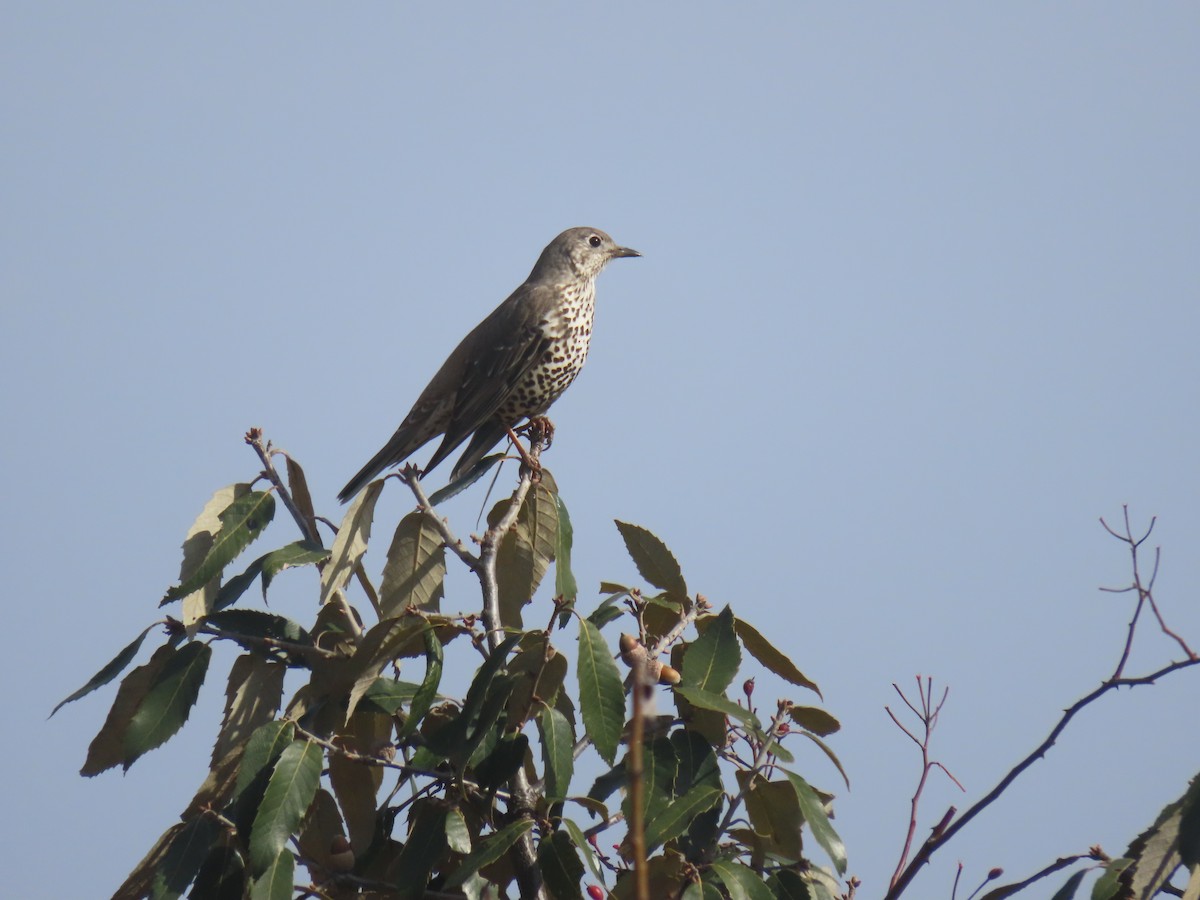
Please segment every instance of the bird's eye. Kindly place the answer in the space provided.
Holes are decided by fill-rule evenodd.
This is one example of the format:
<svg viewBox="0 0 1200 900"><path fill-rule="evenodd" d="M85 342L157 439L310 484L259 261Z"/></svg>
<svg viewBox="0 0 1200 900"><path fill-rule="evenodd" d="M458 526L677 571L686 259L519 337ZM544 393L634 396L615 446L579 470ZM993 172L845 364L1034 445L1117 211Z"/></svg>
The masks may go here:
<svg viewBox="0 0 1200 900"><path fill-rule="evenodd" d="M602 239L597 235L592 234L589 239L589 244L594 248L598 247L602 244Z"/></svg>

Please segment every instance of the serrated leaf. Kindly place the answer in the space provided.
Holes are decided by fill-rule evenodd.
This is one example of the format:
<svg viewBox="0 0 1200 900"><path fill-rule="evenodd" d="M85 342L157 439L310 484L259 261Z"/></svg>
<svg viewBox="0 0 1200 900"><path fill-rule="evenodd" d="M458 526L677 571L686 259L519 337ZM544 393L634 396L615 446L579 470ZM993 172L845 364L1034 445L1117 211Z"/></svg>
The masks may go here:
<svg viewBox="0 0 1200 900"><path fill-rule="evenodd" d="M571 568L571 555L573 544L573 529L566 506L559 495L555 492L554 496L557 512L557 533L555 559L556 573L556 595L561 597L568 603L572 603L577 599L578 587Z"/></svg>
<svg viewBox="0 0 1200 900"><path fill-rule="evenodd" d="M272 551L260 558L262 577L262 591L265 599L267 590L274 577L286 569L317 564L329 558L331 551L317 544L306 541L297 541Z"/></svg>
<svg viewBox="0 0 1200 900"><path fill-rule="evenodd" d="M249 492L251 486L247 483L235 483L215 491L190 527L182 544L183 556L181 561L179 579L181 583L189 579L206 558L221 527L220 515L235 501ZM214 578L183 599L184 624L189 625L197 619L210 611L217 594L219 579Z"/></svg>
<svg viewBox="0 0 1200 900"><path fill-rule="evenodd" d="M219 843L213 849L202 865L196 877L189 897L195 900L206 898L213 900L240 900L245 895L247 884L247 876L243 859L237 847L231 843Z"/></svg>
<svg viewBox="0 0 1200 900"><path fill-rule="evenodd" d="M160 605L185 597L201 589L214 578L254 540L258 537L274 515L275 501L271 491L252 491L237 498L219 515L221 529L213 536L211 546L203 559L180 584L168 590Z"/></svg>
<svg viewBox="0 0 1200 900"><path fill-rule="evenodd" d="M446 573L445 544L430 517L421 511L414 511L401 519L395 531L387 555L380 586L380 610L384 617L394 617L411 607L427 612L438 612L444 592L444 581Z"/></svg>
<svg viewBox="0 0 1200 900"><path fill-rule="evenodd" d="M775 900L773 893L762 880L760 876L747 866L727 860L719 860L712 864L712 871L720 878L726 889L731 900Z"/></svg>
<svg viewBox="0 0 1200 900"><path fill-rule="evenodd" d="M275 864L292 834L296 832L317 790L323 762L323 751L320 745L307 740L296 740L286 747L276 762L253 824L250 835L249 858L251 870L261 877Z"/></svg>
<svg viewBox="0 0 1200 900"><path fill-rule="evenodd" d="M1120 875L1133 861L1127 858L1120 858L1107 861L1103 866L1104 872L1092 887L1092 900L1111 900L1119 895L1122 889L1120 881Z"/></svg>
<svg viewBox="0 0 1200 900"><path fill-rule="evenodd" d="M642 577L652 585L665 591L676 600L687 599L687 588L678 561L662 541L650 531L639 526L616 520L616 524L628 551Z"/></svg>
<svg viewBox="0 0 1200 900"><path fill-rule="evenodd" d="M385 677L378 677L360 698L358 708L367 709L390 716L395 714L400 707L407 703L411 703L421 685Z"/></svg>
<svg viewBox="0 0 1200 900"><path fill-rule="evenodd" d="M342 812L351 845L364 853L373 843L377 828L377 793L382 782L383 770L376 766L369 766L340 754L330 754L327 766L329 782ZM360 707L335 740L348 750L370 754L389 738L391 727L390 719Z"/></svg>
<svg viewBox="0 0 1200 900"><path fill-rule="evenodd" d="M280 705L286 666L254 653L239 656L231 667L226 690L226 701L222 723L209 763L214 766L236 747L246 741L255 730L273 719Z"/></svg>
<svg viewBox="0 0 1200 900"><path fill-rule="evenodd" d="M522 819L485 838L478 848L469 854L454 872L446 883L446 888L453 888L462 885L470 875L498 860L524 835L531 829L533 822L528 819Z"/></svg>
<svg viewBox="0 0 1200 900"><path fill-rule="evenodd" d="M142 631L139 636L124 648L83 686L61 701L55 706L48 718L53 716L62 706L81 698L112 681L135 657L146 636L155 625L152 624Z"/></svg>
<svg viewBox="0 0 1200 900"><path fill-rule="evenodd" d="M565 818L561 821L570 836L576 848L582 855L585 863L592 876L597 882L604 883L604 872L593 848L587 839L583 831L573 820Z"/></svg>
<svg viewBox="0 0 1200 900"><path fill-rule="evenodd" d="M207 624L220 630L222 634L252 650L262 650L262 644L256 640L238 641L239 637L267 639L308 646L312 645L312 638L305 629L294 621L280 615L252 609L229 609L213 613L204 619Z"/></svg>
<svg viewBox="0 0 1200 900"><path fill-rule="evenodd" d="M193 642L182 647L167 660L131 719L123 741L123 767L127 770L141 755L159 746L176 733L186 721L196 700L205 676L212 651L208 644Z"/></svg>
<svg viewBox="0 0 1200 900"><path fill-rule="evenodd" d="M212 607L213 611L224 609L236 602L245 592L257 577L262 576L262 593L265 600L268 587L276 575L288 568L319 563L328 558L330 551L317 544L299 541L271 551L255 560L241 573L227 580L219 589Z"/></svg>
<svg viewBox="0 0 1200 900"><path fill-rule="evenodd" d="M153 900L173 900L180 897L196 876L220 834L220 829L212 818L202 815L193 818L174 836L164 857L155 870L152 896Z"/></svg>
<svg viewBox="0 0 1200 900"><path fill-rule="evenodd" d="M375 505L383 486L382 479L372 482L355 496L340 526L331 551L330 559L322 572L320 604L330 603L336 591L343 590L366 551L371 533Z"/></svg>
<svg viewBox="0 0 1200 900"><path fill-rule="evenodd" d="M721 789L706 784L692 789L666 806L658 815L646 823L645 832L645 841L648 851L684 833L695 816L711 808L723 794Z"/></svg>
<svg viewBox="0 0 1200 900"><path fill-rule="evenodd" d="M274 858L260 875L254 879L250 893L250 900L289 900L293 897L294 869L294 858L291 852L285 848Z"/></svg>
<svg viewBox="0 0 1200 900"><path fill-rule="evenodd" d="M735 625L735 629L745 649L770 671L792 684L812 690L820 696L820 688L805 676L786 655L773 646L760 632L747 622L737 619Z"/></svg>
<svg viewBox="0 0 1200 900"><path fill-rule="evenodd" d="M570 836L564 831L558 830L546 836L540 842L537 853L537 861L547 888L556 900L583 900L580 885L584 872L584 867L576 852Z"/></svg>
<svg viewBox="0 0 1200 900"><path fill-rule="evenodd" d="M426 715L437 695L443 671L444 657L443 648L432 627L426 624L424 637L426 649L426 671L421 685L413 698L407 717L399 730L397 740L402 743L408 739Z"/></svg>
<svg viewBox="0 0 1200 900"><path fill-rule="evenodd" d="M352 715L362 697L374 684L384 666L399 656L401 646L406 645L412 638L420 639L423 630L429 626L420 616L405 616L382 620L363 635L351 662L351 674L355 678L349 693L346 718Z"/></svg>
<svg viewBox="0 0 1200 900"><path fill-rule="evenodd" d="M619 601L623 595L615 595L604 600L587 618L598 628L602 628L610 622L618 618L623 614L624 610Z"/></svg>
<svg viewBox="0 0 1200 900"><path fill-rule="evenodd" d="M346 830L337 802L329 791L322 787L317 791L299 829L297 843L300 859L304 861L314 879L321 879L325 873L332 871L335 864L332 858L333 843L336 838L345 838Z"/></svg>
<svg viewBox="0 0 1200 900"><path fill-rule="evenodd" d="M845 847L842 841L830 823L820 799L812 788L802 777L797 774L786 770L782 770L795 789L802 813L819 845L826 851L840 876L845 874L847 862Z"/></svg>
<svg viewBox="0 0 1200 900"><path fill-rule="evenodd" d="M788 711L788 715L795 723L819 736L824 737L839 731L841 726L838 720L823 709L813 707L793 705Z"/></svg>
<svg viewBox="0 0 1200 900"><path fill-rule="evenodd" d="M574 767L573 745L574 738L570 724L564 715L555 708L547 706L543 708L537 723L541 738L545 788L545 797L550 798L566 798Z"/></svg>
<svg viewBox="0 0 1200 900"><path fill-rule="evenodd" d="M682 676L683 684L722 695L736 674L741 662L741 655L734 627L734 616L728 604L717 617L708 623L699 637L689 645L684 655Z"/></svg>
<svg viewBox="0 0 1200 900"><path fill-rule="evenodd" d="M295 724L286 720L275 720L258 727L250 736L240 764L234 792L236 796L240 795L263 773L273 767L276 761L286 747L290 746L294 738Z"/></svg>
<svg viewBox="0 0 1200 900"><path fill-rule="evenodd" d="M429 876L435 866L441 864L447 847L445 826L448 810L443 806L419 801L414 806L415 812L410 818L410 827L401 852L387 870L387 880L396 887L396 896L400 898L424 898Z"/></svg>
<svg viewBox="0 0 1200 900"><path fill-rule="evenodd" d="M497 553L497 577L501 624L507 627L522 628L522 609L532 598L554 558L558 535L557 506L554 496L544 483L536 483L529 489L513 527L502 536ZM506 500L495 505L488 518L489 526L494 527L508 510L510 501Z"/></svg>
<svg viewBox="0 0 1200 900"><path fill-rule="evenodd" d="M608 647L596 626L585 619L580 621L579 650L577 662L581 710L585 727L602 758L611 765L614 761L625 718L625 699L621 676Z"/></svg>
<svg viewBox="0 0 1200 900"><path fill-rule="evenodd" d="M713 693L690 685L678 684L672 689L694 706L699 708L712 710L733 718L754 729L761 731L761 725L757 716L746 709L732 702L722 695Z"/></svg>

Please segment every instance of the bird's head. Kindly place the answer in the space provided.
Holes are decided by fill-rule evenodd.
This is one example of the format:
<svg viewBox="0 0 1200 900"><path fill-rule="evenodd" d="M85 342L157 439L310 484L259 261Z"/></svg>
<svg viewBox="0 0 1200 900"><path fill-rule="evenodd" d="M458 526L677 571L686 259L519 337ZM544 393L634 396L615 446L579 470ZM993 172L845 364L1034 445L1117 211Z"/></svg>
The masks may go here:
<svg viewBox="0 0 1200 900"><path fill-rule="evenodd" d="M611 259L623 257L637 257L641 255L638 251L617 245L607 233L598 229L583 227L575 227L562 232L546 247L534 268L531 278L552 276L557 273L568 274L577 278L593 279Z"/></svg>

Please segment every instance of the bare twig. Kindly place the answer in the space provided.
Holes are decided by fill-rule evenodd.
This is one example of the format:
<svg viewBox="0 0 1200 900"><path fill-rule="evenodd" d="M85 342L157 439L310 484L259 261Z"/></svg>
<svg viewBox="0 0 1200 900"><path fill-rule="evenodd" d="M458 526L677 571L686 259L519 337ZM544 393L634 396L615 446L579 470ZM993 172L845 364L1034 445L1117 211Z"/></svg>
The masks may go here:
<svg viewBox="0 0 1200 900"><path fill-rule="evenodd" d="M1169 664L1147 675L1133 678L1126 677L1107 680L1068 708L1046 738L1001 779L988 793L940 832L936 829L917 852L908 866L885 895L885 900L894 900L899 897L918 872L929 860L933 854L950 840L969 822L992 803L1028 768L1047 753L1077 713L1107 693L1118 688L1152 684L1169 674L1200 664L1200 659L1195 658Z"/></svg>
<svg viewBox="0 0 1200 900"><path fill-rule="evenodd" d="M910 816L903 849L889 884L894 887L901 877L908 859L917 827L919 806L930 774L934 769L939 769L962 790L966 790L943 764L930 758L931 739L941 711L948 697L949 687L945 688L940 699L935 705L932 698L932 677L916 676L920 708L913 704L897 684L893 684L894 689L908 708L916 715L922 726L922 737L918 737L902 723L889 706L884 708L898 728L916 744L921 751L922 769L918 783L910 802Z"/></svg>
<svg viewBox="0 0 1200 900"><path fill-rule="evenodd" d="M271 457L276 451L269 441L264 442L262 429L253 426L245 435L245 442L253 448L263 465L263 473L273 485L276 492L295 521L305 539L318 546L323 546L320 536L315 527L315 523L301 512L286 485L274 467Z"/></svg>

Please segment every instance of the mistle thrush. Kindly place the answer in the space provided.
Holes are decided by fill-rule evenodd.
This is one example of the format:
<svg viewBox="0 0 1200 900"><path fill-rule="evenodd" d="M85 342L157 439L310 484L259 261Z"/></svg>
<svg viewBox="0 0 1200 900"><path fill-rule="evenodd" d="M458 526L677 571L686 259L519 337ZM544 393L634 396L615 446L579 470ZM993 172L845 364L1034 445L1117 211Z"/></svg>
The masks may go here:
<svg viewBox="0 0 1200 900"><path fill-rule="evenodd" d="M579 226L560 233L542 252L526 281L466 336L445 361L388 442L337 495L343 503L384 470L400 463L433 438L445 435L421 474L428 473L470 437L470 442L451 473L451 481L472 469L520 420L543 415L581 371L588 351L593 321L596 276L612 258L641 256L637 251L617 245L604 231Z"/></svg>

